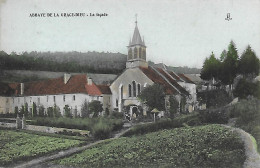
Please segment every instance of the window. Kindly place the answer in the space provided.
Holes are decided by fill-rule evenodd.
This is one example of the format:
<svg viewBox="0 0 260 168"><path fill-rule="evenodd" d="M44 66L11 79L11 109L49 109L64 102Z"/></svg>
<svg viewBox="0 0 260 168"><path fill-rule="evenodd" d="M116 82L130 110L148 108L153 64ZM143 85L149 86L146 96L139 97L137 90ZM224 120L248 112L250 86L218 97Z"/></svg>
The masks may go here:
<svg viewBox="0 0 260 168"><path fill-rule="evenodd" d="M129 93L129 97L132 97L132 91L131 84L129 84L128 87Z"/></svg>
<svg viewBox="0 0 260 168"><path fill-rule="evenodd" d="M57 97L53 96L53 101L56 102L56 98Z"/></svg>
<svg viewBox="0 0 260 168"><path fill-rule="evenodd" d="M75 95L73 95L73 101L75 101Z"/></svg>
<svg viewBox="0 0 260 168"><path fill-rule="evenodd" d="M147 50L143 49L143 55L142 55L144 60L146 60L146 51Z"/></svg>
<svg viewBox="0 0 260 168"><path fill-rule="evenodd" d="M142 48L139 48L139 58L142 58Z"/></svg>
<svg viewBox="0 0 260 168"><path fill-rule="evenodd" d="M116 99L116 107L118 107L118 99Z"/></svg>
<svg viewBox="0 0 260 168"><path fill-rule="evenodd" d="M63 101L65 102L65 94L63 97Z"/></svg>
<svg viewBox="0 0 260 168"><path fill-rule="evenodd" d="M46 101L48 102L48 95L46 98L47 100Z"/></svg>
<svg viewBox="0 0 260 168"><path fill-rule="evenodd" d="M121 101L123 98L123 86L121 86Z"/></svg>
<svg viewBox="0 0 260 168"><path fill-rule="evenodd" d="M133 88L133 97L136 97L136 82L134 81L132 82Z"/></svg>
<svg viewBox="0 0 260 168"><path fill-rule="evenodd" d="M38 96L38 104L40 104L40 98Z"/></svg>
<svg viewBox="0 0 260 168"><path fill-rule="evenodd" d="M134 59L137 58L137 53L138 51L136 47L134 49Z"/></svg>
<svg viewBox="0 0 260 168"><path fill-rule="evenodd" d="M132 59L132 50L131 47L128 51L128 60Z"/></svg>
<svg viewBox="0 0 260 168"><path fill-rule="evenodd" d="M141 85L139 83L137 86L138 96L140 94L141 90Z"/></svg>

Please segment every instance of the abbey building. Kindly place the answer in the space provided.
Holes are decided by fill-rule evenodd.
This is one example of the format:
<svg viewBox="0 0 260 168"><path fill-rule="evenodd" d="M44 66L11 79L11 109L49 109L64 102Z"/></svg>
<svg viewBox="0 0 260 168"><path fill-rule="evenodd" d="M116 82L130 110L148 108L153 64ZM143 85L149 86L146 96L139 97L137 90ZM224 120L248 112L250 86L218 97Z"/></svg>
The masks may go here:
<svg viewBox="0 0 260 168"><path fill-rule="evenodd" d="M47 108L55 106L59 108L62 115L64 115L64 107L67 105L71 110L72 115L82 116L81 111L82 106L85 101L89 103L94 100L100 101L103 105L103 110L124 112L132 116L139 110L138 107L142 107L144 115L146 114L147 110L146 105L141 103L138 98L138 95L147 87L156 83L163 86L166 96L166 101L171 94L180 102L181 98L185 97L187 101L185 106L187 111L193 111L197 101L196 94L196 85L188 78L182 74L180 75L163 67L157 67L149 66L147 60L146 47L144 39L142 39L136 23L133 35L127 47L128 52L126 65L126 69L118 76L114 75L90 74L84 74L76 75L64 74L64 76L59 78L32 82L3 84L0 90L0 113L14 113L16 107L19 109L27 104L29 111L32 112L34 106Z"/></svg>

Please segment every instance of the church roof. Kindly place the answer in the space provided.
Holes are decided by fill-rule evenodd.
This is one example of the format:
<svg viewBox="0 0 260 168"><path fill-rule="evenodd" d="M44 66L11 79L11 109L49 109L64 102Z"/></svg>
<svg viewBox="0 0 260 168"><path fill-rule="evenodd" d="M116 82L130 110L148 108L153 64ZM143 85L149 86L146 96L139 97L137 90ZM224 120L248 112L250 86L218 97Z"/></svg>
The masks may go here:
<svg viewBox="0 0 260 168"><path fill-rule="evenodd" d="M159 84L163 86L165 90L165 93L169 95L174 94L179 94L179 91L182 94L188 95L190 94L175 81L168 76L161 68L157 68L156 70L149 66L148 67L148 68L143 67L139 67L142 72L150 79L155 83Z"/></svg>
<svg viewBox="0 0 260 168"><path fill-rule="evenodd" d="M87 80L87 75L83 74L85 75L77 75L71 76L67 83L65 85L63 77L51 79L40 81L30 82L24 83L24 95L28 96L39 95L47 95L64 94L83 93L91 95L111 94L111 92L109 86L105 85L97 85L93 82L92 81L92 85L88 85ZM9 87L15 90L15 94L19 96L20 90L20 84L18 83L12 83L8 85L10 86Z"/></svg>
<svg viewBox="0 0 260 168"><path fill-rule="evenodd" d="M130 41L130 46L135 45L141 45L145 46L145 44L143 40L141 38L138 28L137 23L136 25L132 39L132 41Z"/></svg>
<svg viewBox="0 0 260 168"><path fill-rule="evenodd" d="M195 84L193 81L183 74L182 75L181 73L177 75L186 82L189 83Z"/></svg>

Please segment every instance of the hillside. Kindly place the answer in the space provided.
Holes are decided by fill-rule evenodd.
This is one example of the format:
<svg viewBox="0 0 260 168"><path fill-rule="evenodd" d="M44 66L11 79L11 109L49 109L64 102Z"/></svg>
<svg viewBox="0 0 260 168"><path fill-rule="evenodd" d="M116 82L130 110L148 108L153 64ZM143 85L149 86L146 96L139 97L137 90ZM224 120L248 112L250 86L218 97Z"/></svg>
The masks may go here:
<svg viewBox="0 0 260 168"><path fill-rule="evenodd" d="M1 50L0 55L0 73L2 69L3 70L30 70L43 71L66 72L81 72L104 73L120 73L125 67L126 57L127 56L119 53L108 53L88 52L86 53L76 52L31 52L29 53L25 52L19 55L15 53L8 54Z"/></svg>
<svg viewBox="0 0 260 168"><path fill-rule="evenodd" d="M242 167L245 160L244 145L238 134L230 130L219 125L207 125L205 126L182 128L178 128L170 130L165 130L147 134L142 136L134 136L130 138L121 138L104 142L94 146L78 154L56 161L55 164L77 167L217 167L232 167L237 168Z"/></svg>

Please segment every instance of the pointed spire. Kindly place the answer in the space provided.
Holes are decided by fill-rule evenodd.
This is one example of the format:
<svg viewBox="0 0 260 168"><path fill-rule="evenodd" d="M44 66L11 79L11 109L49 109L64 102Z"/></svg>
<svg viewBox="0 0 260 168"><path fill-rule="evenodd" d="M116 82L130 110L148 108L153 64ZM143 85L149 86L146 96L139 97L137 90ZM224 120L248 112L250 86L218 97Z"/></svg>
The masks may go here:
<svg viewBox="0 0 260 168"><path fill-rule="evenodd" d="M145 46L144 42L142 40L138 29L137 22L137 13L136 16L136 21L135 22L136 24L134 32L132 39L131 45L139 45L137 44L141 45L144 45Z"/></svg>
<svg viewBox="0 0 260 168"><path fill-rule="evenodd" d="M143 38L143 45L145 45L144 35Z"/></svg>
<svg viewBox="0 0 260 168"><path fill-rule="evenodd" d="M131 44L131 38L130 36L129 47Z"/></svg>

